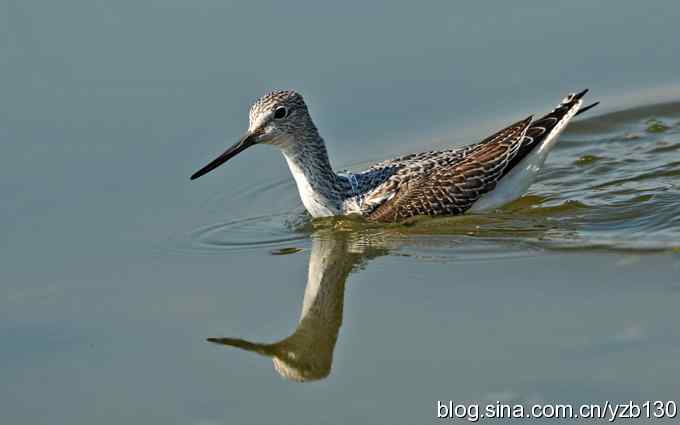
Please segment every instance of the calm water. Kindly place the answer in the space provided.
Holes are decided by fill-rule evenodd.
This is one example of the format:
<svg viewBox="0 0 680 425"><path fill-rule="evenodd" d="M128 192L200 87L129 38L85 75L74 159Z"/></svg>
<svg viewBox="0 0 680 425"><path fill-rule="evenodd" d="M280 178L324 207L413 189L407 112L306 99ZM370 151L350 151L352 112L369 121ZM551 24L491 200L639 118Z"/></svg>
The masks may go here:
<svg viewBox="0 0 680 425"><path fill-rule="evenodd" d="M680 213L680 57L678 53L680 3L620 1L615 6L579 0L563 6L542 2L456 4L452 2L318 3L148 0L47 2L0 0L0 171L0 255L1 422L9 424L310 424L375 423L406 424L435 422L435 400L526 403L677 399L680 392ZM298 89L305 95L337 168L352 168L403 153L472 142L529 113L543 114L568 92L586 87L602 105L566 130L538 182L524 198L492 214L417 221L405 226L377 227L351 220L309 220L280 154L265 147L250 150L210 175L191 183L187 176L239 136L247 123L247 105L266 90L277 87Z"/></svg>

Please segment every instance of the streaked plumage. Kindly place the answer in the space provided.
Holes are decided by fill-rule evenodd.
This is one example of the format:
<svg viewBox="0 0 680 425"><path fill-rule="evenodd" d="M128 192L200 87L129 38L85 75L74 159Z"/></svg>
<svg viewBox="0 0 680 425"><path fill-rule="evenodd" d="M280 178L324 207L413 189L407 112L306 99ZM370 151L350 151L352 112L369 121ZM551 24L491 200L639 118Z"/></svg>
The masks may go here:
<svg viewBox="0 0 680 425"><path fill-rule="evenodd" d="M378 163L363 172L336 174L330 164L324 142L313 122L301 95L293 91L277 91L267 94L255 102L250 109L248 133L235 145L215 160L193 175L193 179L205 174L249 146L261 143L275 145L281 150L290 168L299 190L303 205L313 217L358 214L371 221L398 222L419 215L453 215L471 211L482 211L497 208L521 196L533 182L554 142L571 118L595 105L580 109L586 90L566 97L553 111L536 121L529 117L513 124L478 143L446 150L417 153Z"/></svg>

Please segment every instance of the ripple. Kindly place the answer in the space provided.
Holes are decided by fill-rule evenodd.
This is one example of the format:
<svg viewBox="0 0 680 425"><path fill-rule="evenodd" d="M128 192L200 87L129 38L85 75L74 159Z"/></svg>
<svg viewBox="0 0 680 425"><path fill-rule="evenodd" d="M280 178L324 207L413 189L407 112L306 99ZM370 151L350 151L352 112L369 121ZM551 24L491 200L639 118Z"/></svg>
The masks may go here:
<svg viewBox="0 0 680 425"><path fill-rule="evenodd" d="M302 248L294 247L287 247L283 248L277 249L271 251L270 253L277 256L295 254L303 251L303 249Z"/></svg>
<svg viewBox="0 0 680 425"><path fill-rule="evenodd" d="M302 220L300 216L293 214L276 214L272 215L250 217L202 226L187 233L176 240L176 244L179 251L193 253L217 254L228 252L251 250L264 250L275 253L289 253L291 243L308 240L309 233L299 232L295 230L296 223Z"/></svg>

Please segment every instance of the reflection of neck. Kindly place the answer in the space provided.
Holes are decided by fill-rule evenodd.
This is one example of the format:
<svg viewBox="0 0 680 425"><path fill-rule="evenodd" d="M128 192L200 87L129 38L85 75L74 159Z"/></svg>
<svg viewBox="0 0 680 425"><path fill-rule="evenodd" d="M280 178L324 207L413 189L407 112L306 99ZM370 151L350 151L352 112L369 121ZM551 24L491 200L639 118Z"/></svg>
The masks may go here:
<svg viewBox="0 0 680 425"><path fill-rule="evenodd" d="M340 238L320 239L314 238L311 252L308 276L308 283L305 291L301 316L297 327L293 334L283 340L270 344L262 344L234 338L211 338L210 341L258 353L272 358L276 370L285 378L296 381L303 381L323 379L330 373L334 349L342 319L345 281L359 255L349 254L346 248L346 238Z"/></svg>
<svg viewBox="0 0 680 425"><path fill-rule="evenodd" d="M300 381L322 379L330 373L334 350L342 320L345 283L353 265L352 255L348 255L345 240L331 239L314 239L310 259L307 285L304 296L300 321L296 330L291 336L281 341L278 352L274 357L274 366L281 375L289 379Z"/></svg>
<svg viewBox="0 0 680 425"><path fill-rule="evenodd" d="M350 234L342 232L322 232L312 236L312 248L309 263L308 280L304 295L300 320L293 334L283 340L270 344L262 344L234 338L210 338L211 341L257 353L272 358L275 368L279 374L287 379L297 381L306 381L322 379L329 375L333 359L333 354L342 320L345 283L348 276L355 266L367 259L384 254L386 250L369 247L363 240L360 246L351 249Z"/></svg>
<svg viewBox="0 0 680 425"><path fill-rule="evenodd" d="M308 136L282 147L282 152L295 179L302 201L306 208L313 217L320 217L338 215L342 214L342 203L350 194L350 187L346 179L339 176L332 169L323 139L315 131Z"/></svg>

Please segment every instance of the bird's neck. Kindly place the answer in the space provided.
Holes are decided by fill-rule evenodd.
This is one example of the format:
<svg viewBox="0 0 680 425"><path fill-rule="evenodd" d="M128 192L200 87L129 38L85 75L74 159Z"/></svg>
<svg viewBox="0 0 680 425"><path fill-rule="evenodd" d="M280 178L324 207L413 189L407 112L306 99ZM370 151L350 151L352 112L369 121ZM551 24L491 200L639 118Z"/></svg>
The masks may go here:
<svg viewBox="0 0 680 425"><path fill-rule="evenodd" d="M302 202L309 213L314 217L325 217L343 214L343 202L351 193L351 187L346 178L337 175L332 169L323 139L314 131L302 140L298 140L280 147L296 182Z"/></svg>

